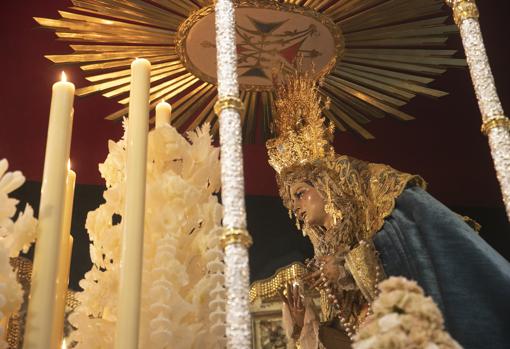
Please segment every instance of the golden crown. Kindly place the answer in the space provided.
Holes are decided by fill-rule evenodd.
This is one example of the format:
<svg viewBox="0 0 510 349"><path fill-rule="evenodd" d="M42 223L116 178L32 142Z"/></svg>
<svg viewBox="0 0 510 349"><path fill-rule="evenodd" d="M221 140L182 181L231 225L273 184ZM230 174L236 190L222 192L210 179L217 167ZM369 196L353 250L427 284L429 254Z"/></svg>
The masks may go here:
<svg viewBox="0 0 510 349"><path fill-rule="evenodd" d="M276 137L266 142L270 165L280 174L285 168L327 157L334 156L334 150L330 143L333 138L334 128L332 124L326 126L322 111L328 107L329 100L322 101L317 88L317 81L312 78L313 73L301 72L297 69L282 78L281 83L276 83L276 99L272 107L274 116L273 131Z"/></svg>

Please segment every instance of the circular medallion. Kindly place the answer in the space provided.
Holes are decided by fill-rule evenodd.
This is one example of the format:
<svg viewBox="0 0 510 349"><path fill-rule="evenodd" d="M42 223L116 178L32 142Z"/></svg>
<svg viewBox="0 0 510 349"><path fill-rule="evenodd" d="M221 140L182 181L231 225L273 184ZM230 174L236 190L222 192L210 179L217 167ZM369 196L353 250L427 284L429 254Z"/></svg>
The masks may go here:
<svg viewBox="0 0 510 349"><path fill-rule="evenodd" d="M302 69L314 69L317 78L324 76L333 68L342 55L344 46L343 38L338 27L328 17L310 9L269 1L235 1L236 11L236 25L239 84L241 90L250 91L261 91L273 89L272 76L274 69L281 70L291 69L297 58L301 61ZM187 69L199 78L207 82L216 83L216 59L214 6L210 5L192 14L179 28L175 43L177 52L181 61Z"/></svg>

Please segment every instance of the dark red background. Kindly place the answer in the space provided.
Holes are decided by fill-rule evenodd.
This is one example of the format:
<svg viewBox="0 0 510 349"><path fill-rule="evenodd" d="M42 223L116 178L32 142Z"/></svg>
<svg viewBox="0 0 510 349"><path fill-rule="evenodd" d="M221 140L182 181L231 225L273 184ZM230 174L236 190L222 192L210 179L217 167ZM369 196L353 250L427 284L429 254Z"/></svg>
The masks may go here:
<svg viewBox="0 0 510 349"><path fill-rule="evenodd" d="M501 197L491 161L486 139L480 132L480 116L467 70L451 70L432 85L452 94L439 100L417 97L404 109L418 118L410 122L403 122L388 118L373 121L366 127L378 138L366 142L354 134L338 133L335 142L337 151L367 160L388 163L401 170L421 174L429 183L430 192L449 205L492 207L501 206ZM8 158L11 168L23 171L29 180L41 181L51 86L59 77L61 69L44 58L43 54L70 53L66 43L57 42L53 32L39 29L32 16L58 18L57 10L70 7L70 1L41 1L29 0L25 1L10 1L3 3L0 25L2 51L0 62L2 81L0 87L0 158ZM116 103L101 96L93 96L76 100L74 126L71 155L73 165L80 184L102 184L96 165L106 159L108 139L118 139L122 132L121 124L103 120L104 116L120 107ZM503 107L510 108L508 95L510 90L507 67L510 57L507 37L508 31L506 22L509 6L507 0L479 1L482 29ZM273 171L268 165L264 145L245 145L246 192L252 195L277 195ZM66 67L67 76L79 87L86 85L82 72L76 67ZM448 45L462 50L459 39L452 39Z"/></svg>

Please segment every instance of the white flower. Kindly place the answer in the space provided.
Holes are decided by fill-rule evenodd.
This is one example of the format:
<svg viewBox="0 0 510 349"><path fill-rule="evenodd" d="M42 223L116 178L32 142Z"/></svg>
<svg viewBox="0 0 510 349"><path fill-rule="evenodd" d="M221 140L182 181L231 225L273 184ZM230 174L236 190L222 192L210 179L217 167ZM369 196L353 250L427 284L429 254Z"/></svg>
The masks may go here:
<svg viewBox="0 0 510 349"><path fill-rule="evenodd" d="M27 204L24 211L20 213L17 219L12 226L12 230L10 234L4 238L5 247L9 250L9 256L14 257L18 256L20 251L27 252L31 244L36 240L36 231L37 221L33 215L33 210L31 206Z"/></svg>
<svg viewBox="0 0 510 349"><path fill-rule="evenodd" d="M373 314L371 320L361 327L355 337L352 349L403 349L411 348L434 349L462 349L444 330L442 315L437 306L430 297L425 297L424 293L417 283L401 277L392 277L379 284L380 294L372 303Z"/></svg>
<svg viewBox="0 0 510 349"><path fill-rule="evenodd" d="M8 167L8 163L5 158L0 161L0 322L5 320L3 318L18 310L21 305L23 298L22 288L17 279L16 274L10 264L10 257L14 257L18 256L21 250L27 250L31 243L34 241L36 232L36 220L33 216L33 209L28 205L26 205L24 212L20 212L19 216L14 221L18 200L9 197L10 193L17 189L24 183L25 179L21 172L17 171L13 172L7 172ZM0 348L7 348L6 343L0 338Z"/></svg>
<svg viewBox="0 0 510 349"><path fill-rule="evenodd" d="M8 163L6 159L2 159L0 162L0 193L8 194L17 189L25 182L25 178L20 171L10 172L5 173L8 166Z"/></svg>
<svg viewBox="0 0 510 349"><path fill-rule="evenodd" d="M13 223L11 219L14 215L16 211L16 205L18 204L18 200L14 199L8 197L8 195L4 193L0 193L0 227L4 227L4 231L1 236L5 236L7 234L7 230L11 227Z"/></svg>
<svg viewBox="0 0 510 349"><path fill-rule="evenodd" d="M222 210L217 198L211 195L219 190L220 167L218 149L213 147L208 127L203 127L197 131L188 134L189 142L169 125L149 132L148 142L146 190L140 332L141 348L167 348L169 344L176 348L221 348L224 332L219 319L211 320L206 314L211 312L224 313L224 293L218 293L223 281L222 268L222 250L218 248ZM126 134L119 142L110 141L108 158L99 167L108 187L103 196L106 202L88 214L86 225L91 242L90 253L94 266L79 283L84 290L78 295L81 305L69 320L77 329L70 338L79 341L80 348L110 348L112 336L103 336L105 329L115 324L120 274L120 258L124 219L126 148ZM212 250L217 253L205 253Z"/></svg>
<svg viewBox="0 0 510 349"><path fill-rule="evenodd" d="M391 313L384 316L378 320L378 324L381 332L386 332L400 325L401 323L400 315L396 313Z"/></svg>
<svg viewBox="0 0 510 349"><path fill-rule="evenodd" d="M8 164L7 160L0 160L0 242L6 249L9 256L14 257L18 255L21 250L26 251L31 243L35 240L36 232L36 220L33 216L33 211L29 204L26 205L24 212L20 212L19 216L15 222L13 218L16 213L16 206L19 200L9 198L9 194L20 187L25 182L25 178L20 171L11 172L7 172Z"/></svg>
<svg viewBox="0 0 510 349"><path fill-rule="evenodd" d="M355 349L372 349L374 344L376 343L377 339L376 337L372 337L353 343L352 348Z"/></svg>

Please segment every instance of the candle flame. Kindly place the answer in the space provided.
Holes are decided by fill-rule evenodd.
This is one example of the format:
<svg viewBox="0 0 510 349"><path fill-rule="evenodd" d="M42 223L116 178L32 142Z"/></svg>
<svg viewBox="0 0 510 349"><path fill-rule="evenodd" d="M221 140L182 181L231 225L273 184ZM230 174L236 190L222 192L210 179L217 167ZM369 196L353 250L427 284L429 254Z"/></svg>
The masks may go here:
<svg viewBox="0 0 510 349"><path fill-rule="evenodd" d="M67 82L67 77L64 71L62 71L61 77L61 81L63 82Z"/></svg>
<svg viewBox="0 0 510 349"><path fill-rule="evenodd" d="M67 169L70 170L71 170L71 162L69 158L67 165Z"/></svg>
<svg viewBox="0 0 510 349"><path fill-rule="evenodd" d="M67 349L66 341L67 340L63 339L61 347L61 349Z"/></svg>

